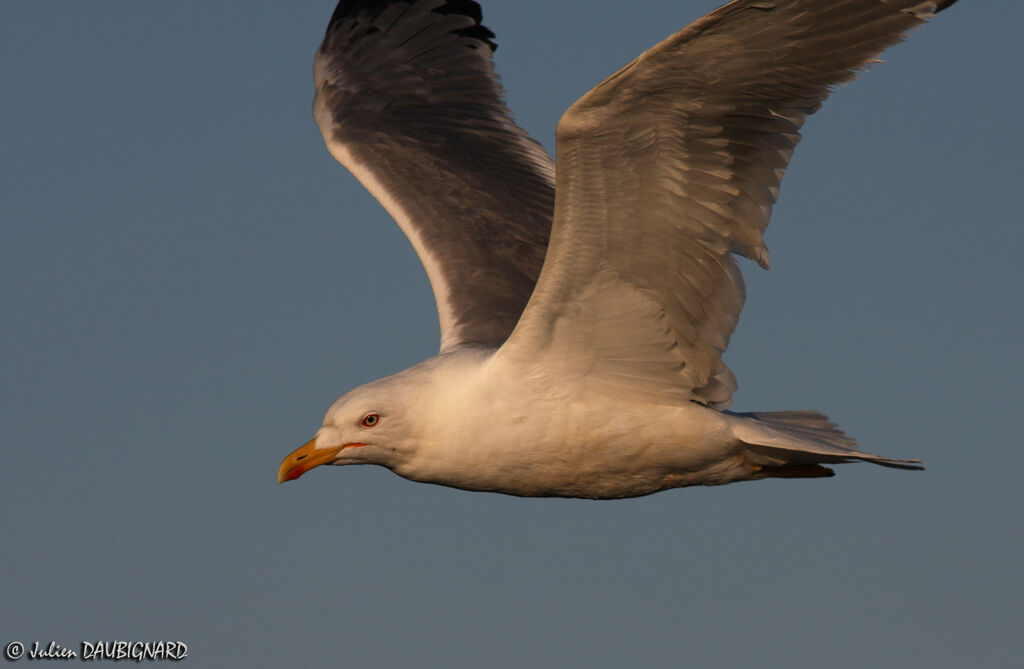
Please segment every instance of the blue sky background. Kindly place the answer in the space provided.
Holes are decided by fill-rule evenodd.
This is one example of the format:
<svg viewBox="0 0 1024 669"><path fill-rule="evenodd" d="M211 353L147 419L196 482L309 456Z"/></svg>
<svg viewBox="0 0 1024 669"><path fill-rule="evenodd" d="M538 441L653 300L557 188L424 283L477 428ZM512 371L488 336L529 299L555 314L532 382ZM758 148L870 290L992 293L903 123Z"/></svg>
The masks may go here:
<svg viewBox="0 0 1024 669"><path fill-rule="evenodd" d="M378 468L323 468L286 487L274 484L279 460L313 434L331 400L351 387L409 366L437 351L437 321L426 277L397 225L327 153L310 115L312 58L333 2L182 2L5 2L0 7L3 160L0 164L0 379L0 534L0 642L175 639L189 643L189 666L498 667L1007 667L1020 661L1024 589L1020 480L1022 470L1022 213L1023 5L1012 0L964 0L886 55L887 62L841 90L806 126L768 233L772 271L744 263L750 296L726 359L740 380L736 410L820 409L872 451L926 460L923 474L849 464L828 480L773 481L671 491L627 502L528 500L414 484ZM623 2L484 0L485 23L498 34L497 62L518 120L552 151L555 122L570 103L636 54L717 5L713 0Z"/></svg>

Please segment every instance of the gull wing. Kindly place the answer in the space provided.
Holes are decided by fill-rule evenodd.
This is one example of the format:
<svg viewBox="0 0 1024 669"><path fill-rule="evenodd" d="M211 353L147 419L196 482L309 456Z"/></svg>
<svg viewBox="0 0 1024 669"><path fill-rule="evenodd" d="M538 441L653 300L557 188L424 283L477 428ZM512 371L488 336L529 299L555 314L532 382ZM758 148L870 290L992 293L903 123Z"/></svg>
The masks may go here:
<svg viewBox="0 0 1024 669"><path fill-rule="evenodd" d="M956 1L884 0L736 0L714 11L644 53L578 100L563 116L557 128L557 193L550 247L538 284L518 326L499 354L540 365L558 367L558 374L583 376L591 386L625 396L630 391L644 395L646 401L674 402L691 399L723 410L729 403L736 383L721 359L744 302L744 284L734 253L768 267L768 253L762 238L804 118L816 111L835 85L847 80L924 19Z"/></svg>
<svg viewBox="0 0 1024 669"><path fill-rule="evenodd" d="M544 149L511 120L493 64L493 33L482 25L479 4L468 0L342 0L337 6L315 59L314 72L317 90L313 112L331 155L347 167L390 213L412 243L427 272L438 305L442 352L463 345L499 345L505 341L520 317L540 271L550 231L554 194L554 165Z"/></svg>

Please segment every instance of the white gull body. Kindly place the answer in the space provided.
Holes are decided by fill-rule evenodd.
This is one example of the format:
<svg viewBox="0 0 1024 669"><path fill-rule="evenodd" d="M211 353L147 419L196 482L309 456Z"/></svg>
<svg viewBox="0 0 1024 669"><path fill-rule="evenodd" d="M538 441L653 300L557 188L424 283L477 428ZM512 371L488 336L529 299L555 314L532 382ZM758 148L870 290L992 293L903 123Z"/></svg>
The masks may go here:
<svg viewBox="0 0 1024 669"><path fill-rule="evenodd" d="M818 412L726 412L736 382L721 358L743 305L743 283L735 254L769 266L762 236L805 117L815 111L831 90L922 21L954 0L735 0L656 45L573 104L558 124L558 165L511 120L492 66L493 34L481 25L479 6L468 0L342 0L333 15L314 67L318 91L313 111L329 149L383 204L406 233L423 262L438 302L442 352L413 368L346 393L332 405L314 438L282 461L277 480L289 481L322 464L378 464L412 480L515 495L614 498L639 496L671 488L777 477L830 476L824 464L863 461L912 470L917 464L866 453Z"/></svg>
<svg viewBox="0 0 1024 669"><path fill-rule="evenodd" d="M731 422L742 428L744 420L688 402L675 405L624 401L571 382L555 384L529 382L523 365L511 364L481 349L436 357L400 374L365 386L354 396L342 397L332 409L313 442L330 444L361 443L365 447L342 449L332 456L332 464L378 463L409 479L467 489L530 496L560 496L606 498L637 496L684 485L724 483L757 477L752 456L735 435ZM371 411L382 416L377 427L369 429L351 424Z"/></svg>

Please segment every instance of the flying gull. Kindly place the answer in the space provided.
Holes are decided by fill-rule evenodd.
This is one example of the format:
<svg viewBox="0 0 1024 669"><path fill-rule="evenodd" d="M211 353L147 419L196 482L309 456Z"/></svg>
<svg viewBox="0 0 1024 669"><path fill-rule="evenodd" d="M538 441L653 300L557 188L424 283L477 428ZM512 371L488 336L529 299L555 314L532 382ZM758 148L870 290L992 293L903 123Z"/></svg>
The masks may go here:
<svg viewBox="0 0 1024 669"><path fill-rule="evenodd" d="M437 301L441 333L440 354L400 373L356 388L334 401L314 439L284 458L278 481L294 480L317 465L377 464L413 481L524 496L624 498L690 485L714 485L746 480L832 476L827 464L863 461L904 469L920 469L918 461L892 459L864 452L821 413L806 411L743 413L727 411L736 382L721 358L744 303L744 285L735 255L768 267L769 257L762 237L802 124L840 84L953 0L734 0L652 47L575 102L557 123L556 162L511 119L493 64L494 34L482 25L480 6L471 0L341 0L316 56L314 115L332 155L352 172L391 214L417 250Z"/></svg>

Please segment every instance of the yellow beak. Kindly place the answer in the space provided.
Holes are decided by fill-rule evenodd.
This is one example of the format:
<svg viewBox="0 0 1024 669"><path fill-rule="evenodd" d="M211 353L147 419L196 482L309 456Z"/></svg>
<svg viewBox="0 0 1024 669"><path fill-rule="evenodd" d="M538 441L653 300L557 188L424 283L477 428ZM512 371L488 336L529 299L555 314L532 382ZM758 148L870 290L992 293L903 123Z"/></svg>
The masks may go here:
<svg viewBox="0 0 1024 669"><path fill-rule="evenodd" d="M283 460L279 468L278 477L278 483L294 480L300 477L309 470L321 465L332 462L336 459L337 453L349 444L343 445L336 448L316 449L316 440L313 439L291 453Z"/></svg>

